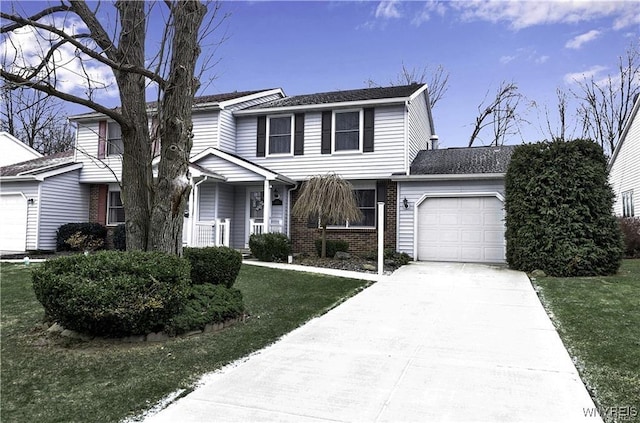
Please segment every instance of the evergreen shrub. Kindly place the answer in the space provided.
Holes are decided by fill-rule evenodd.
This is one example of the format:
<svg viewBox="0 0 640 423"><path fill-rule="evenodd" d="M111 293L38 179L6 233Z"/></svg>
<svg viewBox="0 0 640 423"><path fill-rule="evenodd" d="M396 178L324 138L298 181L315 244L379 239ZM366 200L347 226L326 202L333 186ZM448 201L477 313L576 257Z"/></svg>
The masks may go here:
<svg viewBox="0 0 640 423"><path fill-rule="evenodd" d="M337 252L348 252L349 248L349 245L347 241L340 239L336 240L332 240L326 239L326 258L333 258ZM321 257L322 247L322 240L318 238L315 242L315 249L318 257Z"/></svg>
<svg viewBox="0 0 640 423"><path fill-rule="evenodd" d="M69 251L80 250L77 246L70 245L67 241L78 234L87 238L87 241L92 242L102 242L102 245L106 245L107 229L105 226L94 222L83 222L79 223L68 223L60 226L57 231L56 236L56 251Z"/></svg>
<svg viewBox="0 0 640 423"><path fill-rule="evenodd" d="M621 263L622 253L621 234L618 223L612 213L614 194L608 182L607 161L600 146L589 140L575 140L570 142L556 141L518 146L514 151L505 177L506 199L505 203L506 221L507 261L512 268L529 272L538 269L552 276L582 276L615 274Z"/></svg>
<svg viewBox="0 0 640 423"><path fill-rule="evenodd" d="M249 245L252 255L261 261L272 262L286 262L288 257L292 251L291 241L285 234L279 233L265 233L263 234L255 234L250 236Z"/></svg>
<svg viewBox="0 0 640 423"><path fill-rule="evenodd" d="M190 262L191 268L191 281L193 285L205 284L222 285L230 289L235 282L240 270L242 263L242 255L237 250L222 246L220 247L190 248L183 248L183 256Z"/></svg>

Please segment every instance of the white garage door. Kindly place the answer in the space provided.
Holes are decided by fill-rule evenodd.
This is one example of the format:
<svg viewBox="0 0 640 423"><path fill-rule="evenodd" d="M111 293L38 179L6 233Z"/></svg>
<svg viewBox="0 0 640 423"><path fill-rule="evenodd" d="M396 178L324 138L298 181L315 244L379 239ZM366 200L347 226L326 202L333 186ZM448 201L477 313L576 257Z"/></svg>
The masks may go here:
<svg viewBox="0 0 640 423"><path fill-rule="evenodd" d="M418 260L473 262L505 262L504 227L504 213L502 201L494 196L478 197L427 198L418 208Z"/></svg>
<svg viewBox="0 0 640 423"><path fill-rule="evenodd" d="M2 194L0 197L0 250L7 251L24 251L26 247L27 211L27 201L21 194Z"/></svg>

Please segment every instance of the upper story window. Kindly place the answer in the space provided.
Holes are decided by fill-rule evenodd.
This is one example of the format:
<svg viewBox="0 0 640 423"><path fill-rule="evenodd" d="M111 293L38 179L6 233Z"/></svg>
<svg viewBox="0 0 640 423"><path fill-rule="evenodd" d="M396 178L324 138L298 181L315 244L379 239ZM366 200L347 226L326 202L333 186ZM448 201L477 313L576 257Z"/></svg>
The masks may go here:
<svg viewBox="0 0 640 423"><path fill-rule="evenodd" d="M107 144L106 148L107 155L119 155L123 154L124 148L122 139L120 126L114 122L109 122L107 125Z"/></svg>
<svg viewBox="0 0 640 423"><path fill-rule="evenodd" d="M361 110L356 110L354 111L335 111L333 115L334 122L333 123L334 130L333 137L333 151L337 152L346 151L362 151L362 130L363 122Z"/></svg>
<svg viewBox="0 0 640 423"><path fill-rule="evenodd" d="M293 119L293 115L270 117L267 120L268 148L267 155L283 154L291 154L292 149Z"/></svg>
<svg viewBox="0 0 640 423"><path fill-rule="evenodd" d="M623 217L631 217L635 216L634 211L633 190L622 192L622 201Z"/></svg>
<svg viewBox="0 0 640 423"><path fill-rule="evenodd" d="M107 199L107 225L115 225L125 223L125 218L124 207L120 195L120 191L109 191Z"/></svg>

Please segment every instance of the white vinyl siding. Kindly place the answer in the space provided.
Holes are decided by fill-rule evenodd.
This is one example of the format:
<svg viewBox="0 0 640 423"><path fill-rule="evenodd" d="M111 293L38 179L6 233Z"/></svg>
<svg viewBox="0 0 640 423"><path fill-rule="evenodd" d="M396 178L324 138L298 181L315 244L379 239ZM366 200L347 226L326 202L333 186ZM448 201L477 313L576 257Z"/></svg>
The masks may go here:
<svg viewBox="0 0 640 423"><path fill-rule="evenodd" d="M614 211L616 215L623 216L623 202L622 193L629 191L634 190L633 201L634 211L637 216L640 209L640 110L635 115L628 132L627 132L620 149L610 170L609 180L613 188L616 198L614 205Z"/></svg>
<svg viewBox="0 0 640 423"><path fill-rule="evenodd" d="M228 182L252 182L264 180L264 177L240 166L218 157L210 155L198 161L197 164L212 171L225 176Z"/></svg>
<svg viewBox="0 0 640 423"><path fill-rule="evenodd" d="M246 186L234 186L234 219L231 220L232 231L230 235L231 240L230 241L232 248L245 248L246 230L246 209L247 201Z"/></svg>
<svg viewBox="0 0 640 423"><path fill-rule="evenodd" d="M410 165L420 150L430 149L429 140L432 133L432 129L429 122L427 106L425 94L421 94L409 103L408 108L408 158L408 164Z"/></svg>
<svg viewBox="0 0 640 423"><path fill-rule="evenodd" d="M236 153L236 125L234 116L232 114L233 111L242 109L277 99L282 97L278 94L274 94L242 102L229 106L219 112L219 126L220 136L218 148L224 151L232 153Z"/></svg>
<svg viewBox="0 0 640 423"><path fill-rule="evenodd" d="M211 110L209 111L202 111L194 112L192 116L193 130L193 143L190 155L191 157L210 147L218 147L218 127L219 111L215 110Z"/></svg>
<svg viewBox="0 0 640 423"><path fill-rule="evenodd" d="M359 154L321 154L321 112L309 112L305 114L304 143L304 155L283 157L256 157L257 117L237 117L237 154L255 163L295 180L304 180L314 175L334 172L346 179L384 179L397 172L403 172L405 155L404 150L405 143L404 106L379 107L375 109L374 152Z"/></svg>
<svg viewBox="0 0 640 423"><path fill-rule="evenodd" d="M198 186L199 191L198 210L197 221L211 221L215 220L215 207L216 185L215 183L205 182Z"/></svg>
<svg viewBox="0 0 640 423"><path fill-rule="evenodd" d="M39 183L35 181L33 182L2 182L2 193L22 193L26 199L34 199L33 204L27 204L27 210L26 239L26 250L37 250L38 211L40 207L39 188Z"/></svg>
<svg viewBox="0 0 640 423"><path fill-rule="evenodd" d="M122 173L122 160L121 156L107 156L103 159L98 159L98 146L99 138L98 134L99 126L98 120L93 122L77 122L77 142L76 161L82 163L83 167L80 176L80 183L102 183L117 182Z"/></svg>
<svg viewBox="0 0 640 423"><path fill-rule="evenodd" d="M78 183L80 170L76 170L48 178L41 183L40 202L40 216L38 249L49 250L56 250L56 231L62 225L68 223L85 222L89 221L89 185Z"/></svg>
<svg viewBox="0 0 640 423"><path fill-rule="evenodd" d="M398 182L397 213L397 250L408 254L413 257L414 253L414 220L415 204L426 193L485 192L497 192L504 195L504 182L501 178L494 180L475 180L453 181L413 181L409 182L403 181ZM409 206L406 210L402 202L406 198Z"/></svg>

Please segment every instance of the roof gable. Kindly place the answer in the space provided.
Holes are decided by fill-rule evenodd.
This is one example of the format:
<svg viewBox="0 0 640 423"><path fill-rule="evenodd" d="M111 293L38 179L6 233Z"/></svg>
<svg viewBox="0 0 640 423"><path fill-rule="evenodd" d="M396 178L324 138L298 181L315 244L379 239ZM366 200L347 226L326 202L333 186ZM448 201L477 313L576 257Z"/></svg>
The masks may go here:
<svg viewBox="0 0 640 423"><path fill-rule="evenodd" d="M423 150L419 152L410 167L410 175L446 175L481 174L491 174L506 173L512 154L516 146L454 148L430 150Z"/></svg>
<svg viewBox="0 0 640 423"><path fill-rule="evenodd" d="M627 136L634 121L638 116L638 111L640 108L640 96L638 96L635 101L634 106L626 122L623 130L616 146L614 150L610 159L608 168L611 170L618 156L623 144L628 137Z"/></svg>

